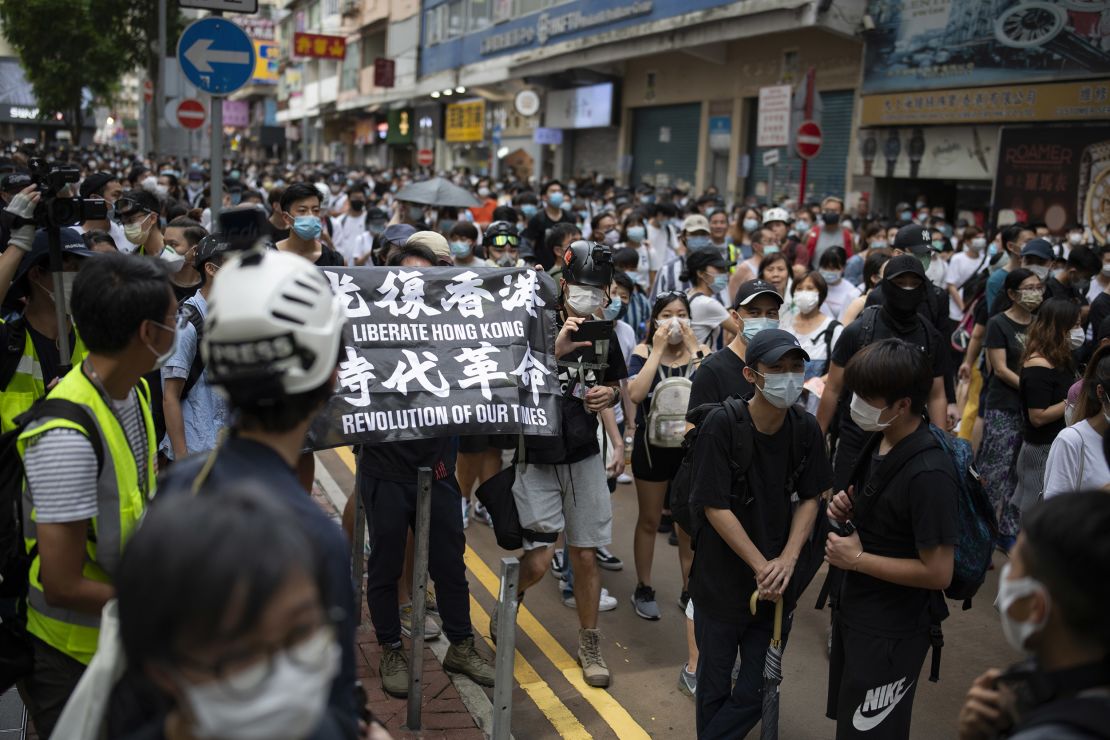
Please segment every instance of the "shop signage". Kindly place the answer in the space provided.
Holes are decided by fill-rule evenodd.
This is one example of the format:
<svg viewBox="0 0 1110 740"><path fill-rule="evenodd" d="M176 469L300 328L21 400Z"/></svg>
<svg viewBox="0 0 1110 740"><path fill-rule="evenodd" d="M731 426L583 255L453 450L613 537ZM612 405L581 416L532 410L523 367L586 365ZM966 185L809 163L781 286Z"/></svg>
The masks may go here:
<svg viewBox="0 0 1110 740"><path fill-rule="evenodd" d="M757 123L757 147L771 147L788 146L790 137L790 120L792 88L788 85L760 87Z"/></svg>
<svg viewBox="0 0 1110 740"><path fill-rule="evenodd" d="M222 107L223 125L233 127L245 128L250 126L250 103L245 100L224 100Z"/></svg>
<svg viewBox="0 0 1110 740"><path fill-rule="evenodd" d="M1097 81L1058 83L1035 85L1015 85L867 96L862 97L861 126L951 123L1019 123L1035 121L1058 121L1105 120L1110 117L1110 79Z"/></svg>
<svg viewBox="0 0 1110 740"><path fill-rule="evenodd" d="M301 57L344 60L346 52L346 37L294 32L294 56Z"/></svg>
<svg viewBox="0 0 1110 740"><path fill-rule="evenodd" d="M536 127L534 134L534 142L541 145L561 145L563 142L563 132L561 129L542 127Z"/></svg>
<svg viewBox="0 0 1110 740"><path fill-rule="evenodd" d="M482 99L481 100L446 105L445 140L450 143L466 143L484 141L485 103Z"/></svg>
<svg viewBox="0 0 1110 740"><path fill-rule="evenodd" d="M961 180L988 180L994 177L999 126L943 126L939 127L908 127L884 129L860 129L859 146L853 169L855 175L882 177ZM914 155L921 153L915 160L911 155L911 149Z"/></svg>
<svg viewBox="0 0 1110 740"><path fill-rule="evenodd" d="M1039 0L1000 3L972 2L965 0L871 0L868 10L875 27L867 36L861 92L868 93L902 90L923 90L975 85L994 85L1101 76L1110 68L1110 26L1103 20L1106 4L1101 2L1043 2Z"/></svg>
<svg viewBox="0 0 1110 740"><path fill-rule="evenodd" d="M388 110L386 115L388 126L386 143L393 145L403 145L413 143L414 125L413 112L411 108Z"/></svg>
<svg viewBox="0 0 1110 740"><path fill-rule="evenodd" d="M614 89L613 83L601 83L601 84L564 90L549 91L547 95L547 104L545 114L545 123L547 127L565 129L578 129L610 126L612 122L612 105Z"/></svg>
<svg viewBox="0 0 1110 740"><path fill-rule="evenodd" d="M382 88L393 88L395 84L395 60L379 57L374 60L374 86Z"/></svg>
<svg viewBox="0 0 1110 740"><path fill-rule="evenodd" d="M274 41L252 38L256 58L254 72L250 82L261 84L277 84L280 79L280 47Z"/></svg>
<svg viewBox="0 0 1110 740"><path fill-rule="evenodd" d="M518 92L514 98L514 108L521 116L530 117L538 113L541 105L540 98L537 92L529 87Z"/></svg>
<svg viewBox="0 0 1110 740"><path fill-rule="evenodd" d="M653 5L652 0L637 0L592 11L575 10L564 14L541 13L536 20L534 25L527 25L487 36L481 41L480 52L483 56L537 43L544 46L549 40L565 35L572 34L593 28L652 13Z"/></svg>
<svg viewBox="0 0 1110 740"><path fill-rule="evenodd" d="M708 142L711 150L717 152L726 152L729 150L732 138L731 133L731 117L727 115L722 115L718 116L710 116L708 123Z"/></svg>
<svg viewBox="0 0 1110 740"><path fill-rule="evenodd" d="M39 116L39 108L35 106L30 106L10 105L8 108L8 118L16 120L36 120Z"/></svg>
<svg viewBox="0 0 1110 740"><path fill-rule="evenodd" d="M1110 133L1105 126L1041 127L1003 127L999 141L998 163L992 200L992 222L1000 209L1024 212L1025 220L1045 222L1054 233L1060 233L1077 221L1089 226L1098 243L1110 242Z"/></svg>

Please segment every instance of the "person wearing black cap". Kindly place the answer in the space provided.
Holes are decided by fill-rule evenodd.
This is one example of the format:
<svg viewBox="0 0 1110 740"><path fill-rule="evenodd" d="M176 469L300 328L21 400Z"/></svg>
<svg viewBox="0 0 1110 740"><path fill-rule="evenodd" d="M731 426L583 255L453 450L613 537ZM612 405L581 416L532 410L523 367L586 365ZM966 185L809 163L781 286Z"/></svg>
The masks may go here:
<svg viewBox="0 0 1110 740"><path fill-rule="evenodd" d="M934 438L922 416L936 383L929 359L916 345L897 339L882 339L864 348L850 360L844 372L845 384L853 396L850 413L858 427L871 435L850 477L852 486L839 486L827 513L843 526L850 521L854 529L827 534L824 560L843 573L834 611L826 715L837 722L836 738L874 738L894 740L909 737L914 693L931 640L931 627L948 615L941 591L949 585L953 575L959 485L951 460Z"/></svg>
<svg viewBox="0 0 1110 740"><path fill-rule="evenodd" d="M1090 287L1091 279L1101 271L1102 261L1098 254L1087 247L1081 245L1072 248L1067 257L1064 268L1044 279L1045 299L1063 299L1081 306L1082 322L1086 322L1088 307L1087 293ZM1038 242L1048 243L1046 239L1038 238L1031 241L1026 247Z"/></svg>
<svg viewBox="0 0 1110 740"><path fill-rule="evenodd" d="M116 176L107 172L96 172L89 175L82 181L79 191L81 198L102 199L108 203L108 214L104 220L87 220L76 228L82 233L97 230L107 231L112 237L118 249L127 249L133 252L133 246L126 240L123 229L119 223L114 219L114 207L123 192L122 185Z"/></svg>
<svg viewBox="0 0 1110 740"><path fill-rule="evenodd" d="M696 696L696 722L698 738L744 737L761 717L762 674L773 625L774 603L785 597L784 612L790 615L798 594L787 590L804 543L811 536L818 510L817 498L831 489L832 475L822 433L814 418L796 406L802 387L807 355L793 335L777 328L760 331L747 344L743 376L757 390L750 399L729 398L723 405L711 408L699 422L692 463L691 507L704 510L704 520L695 529L696 545L690 577L690 595L694 605L694 626L699 652ZM756 590L763 601L753 617L749 609L749 599ZM731 675L739 649L740 672L733 687ZM738 459L737 449L746 450L747 465ZM789 635L789 615L783 625L783 638ZM791 497L796 493L800 504L792 510ZM733 474L736 465L744 466L741 476Z"/></svg>
<svg viewBox="0 0 1110 740"><path fill-rule="evenodd" d="M606 688L610 682L610 672L602 654L597 619L601 588L596 548L611 544L612 508L606 473L615 477L623 470L624 452L619 433L613 440L613 462L608 472L597 439L599 416L608 430L616 426L613 408L621 400L619 381L628 376L623 353L614 334L609 337L606 358L598 357L596 342L574 342L575 332L607 303L613 272L610 247L582 240L571 243L562 257L565 264L560 281L559 307L562 324L554 349L559 363L559 381L564 391L561 410L561 434L557 437L528 436L512 490L524 535L524 550L520 571L520 594L540 581L552 560L551 546L564 528L575 578L573 586L580 626L578 658L587 685Z"/></svg>
<svg viewBox="0 0 1110 740"><path fill-rule="evenodd" d="M136 253L149 257L158 258L162 256L165 249L160 223L161 203L156 195L144 189L137 189L124 192L117 201L115 207L115 219L123 228L125 243Z"/></svg>
<svg viewBox="0 0 1110 740"><path fill-rule="evenodd" d="M716 347L723 331L733 335L740 332L739 324L731 317L730 312L718 301L717 296L728 288L730 262L715 249L706 249L693 252L687 256L681 280L691 284L690 299L690 319L698 343Z"/></svg>
<svg viewBox="0 0 1110 740"><path fill-rule="evenodd" d="M917 308L925 298L928 283L922 263L915 256L901 255L886 263L882 284L887 296L882 306L868 306L857 320L845 328L835 346L817 416L822 429L828 432L839 406L838 443L835 460L836 485L839 489L845 486L865 441L864 433L851 417L848 406L852 393L844 393L844 369L855 354L873 342L889 338L903 339L925 352L933 372L933 385L927 405L929 418L937 427L946 428L947 404L944 379L947 366L947 353L935 328L918 313Z"/></svg>
<svg viewBox="0 0 1110 740"><path fill-rule="evenodd" d="M911 224L899 229L892 245L892 256L911 255L921 262L924 270L928 270L935 252L932 246L931 233L927 227ZM948 335L949 298L946 291L927 281L924 298L918 303L917 310L943 337ZM869 292L865 303L866 307L883 305L885 295L881 284Z"/></svg>

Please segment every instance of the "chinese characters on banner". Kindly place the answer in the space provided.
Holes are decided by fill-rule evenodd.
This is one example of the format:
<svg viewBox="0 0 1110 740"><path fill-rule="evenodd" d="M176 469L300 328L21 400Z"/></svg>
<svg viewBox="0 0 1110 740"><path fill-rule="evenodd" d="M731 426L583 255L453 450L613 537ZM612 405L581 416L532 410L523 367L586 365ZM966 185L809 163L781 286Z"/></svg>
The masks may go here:
<svg viewBox="0 0 1110 740"><path fill-rule="evenodd" d="M344 60L346 52L346 37L295 32L293 42L294 56L316 58Z"/></svg>
<svg viewBox="0 0 1110 740"><path fill-rule="evenodd" d="M485 104L483 100L446 105L445 140L450 143L477 142L484 141Z"/></svg>
<svg viewBox="0 0 1110 740"><path fill-rule="evenodd" d="M322 270L344 307L349 322L339 360L337 390L311 430L310 445L316 449L353 444L376 443L465 434L558 435L561 392L554 355L556 292L550 278L531 269L451 268L339 268Z"/></svg>

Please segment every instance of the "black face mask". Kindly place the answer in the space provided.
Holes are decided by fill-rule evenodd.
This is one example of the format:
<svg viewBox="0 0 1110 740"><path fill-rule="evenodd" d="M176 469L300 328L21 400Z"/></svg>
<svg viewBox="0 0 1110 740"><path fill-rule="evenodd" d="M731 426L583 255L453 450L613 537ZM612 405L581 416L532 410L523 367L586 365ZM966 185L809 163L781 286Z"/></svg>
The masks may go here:
<svg viewBox="0 0 1110 740"><path fill-rule="evenodd" d="M349 203L350 209L355 212L361 212L365 206L365 202L360 200L350 200Z"/></svg>
<svg viewBox="0 0 1110 740"><path fill-rule="evenodd" d="M822 218L826 226L827 225L835 225L839 223L841 215L839 213L831 212L822 212Z"/></svg>
<svg viewBox="0 0 1110 740"><path fill-rule="evenodd" d="M924 300L926 295L924 281L912 289L903 289L888 279L883 279L882 287L883 304L893 317L905 321L913 317L918 307Z"/></svg>

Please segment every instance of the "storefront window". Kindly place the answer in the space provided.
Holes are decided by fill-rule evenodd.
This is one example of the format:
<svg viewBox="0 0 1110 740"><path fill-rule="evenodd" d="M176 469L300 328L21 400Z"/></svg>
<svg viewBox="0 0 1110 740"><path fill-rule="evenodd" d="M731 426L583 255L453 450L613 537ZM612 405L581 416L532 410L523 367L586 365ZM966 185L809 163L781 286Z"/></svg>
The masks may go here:
<svg viewBox="0 0 1110 740"><path fill-rule="evenodd" d="M466 3L462 0L453 0L447 5L448 17L448 23L447 38L456 38L462 35L465 27Z"/></svg>
<svg viewBox="0 0 1110 740"><path fill-rule="evenodd" d="M470 0L469 17L469 23L468 30L471 32L481 30L491 25L491 20L493 0Z"/></svg>
<svg viewBox="0 0 1110 740"><path fill-rule="evenodd" d="M321 21L320 3L317 1L310 4L308 10L308 29L312 31L319 30Z"/></svg>
<svg viewBox="0 0 1110 740"><path fill-rule="evenodd" d="M361 59L360 45L358 41L348 42L346 46L346 54L342 66L342 72L340 84L340 90L346 90L358 89L359 84L359 74Z"/></svg>
<svg viewBox="0 0 1110 740"><path fill-rule="evenodd" d="M386 48L386 37L384 32L366 35L361 38L362 67L368 67L372 66L377 58L386 56L385 52Z"/></svg>

